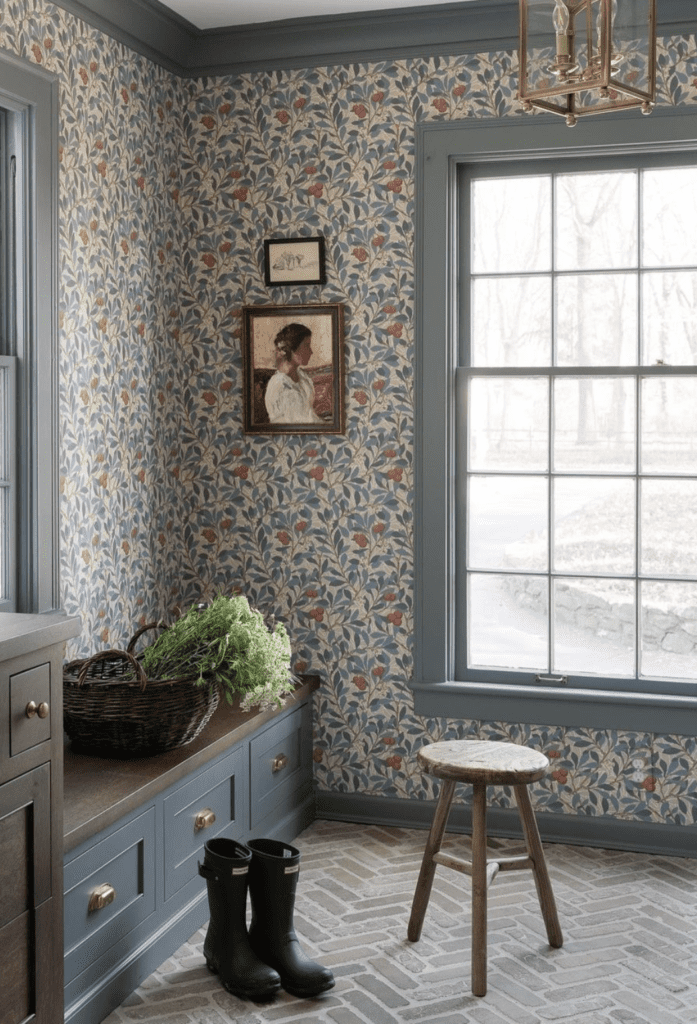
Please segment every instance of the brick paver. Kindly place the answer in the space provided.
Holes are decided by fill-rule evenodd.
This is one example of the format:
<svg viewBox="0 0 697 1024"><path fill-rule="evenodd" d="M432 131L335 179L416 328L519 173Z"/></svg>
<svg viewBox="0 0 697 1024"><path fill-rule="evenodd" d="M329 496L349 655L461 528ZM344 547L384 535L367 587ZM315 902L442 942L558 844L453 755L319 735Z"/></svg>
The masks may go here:
<svg viewBox="0 0 697 1024"><path fill-rule="evenodd" d="M562 950L548 947L531 876L526 873L499 875L490 889L488 996L478 1000L470 992L470 937L469 880L439 867L420 942L411 945L406 939L406 926L426 835L424 831L317 821L295 841L302 853L296 922L306 953L333 968L337 986L317 1000L299 1000L283 992L271 1003L258 1005L232 997L205 968L202 951L205 928L196 934L113 1013L103 1024L697 1024L697 861L550 844L545 848L565 939ZM466 856L467 838L450 836L447 847ZM494 839L492 846L510 852L516 844Z"/></svg>

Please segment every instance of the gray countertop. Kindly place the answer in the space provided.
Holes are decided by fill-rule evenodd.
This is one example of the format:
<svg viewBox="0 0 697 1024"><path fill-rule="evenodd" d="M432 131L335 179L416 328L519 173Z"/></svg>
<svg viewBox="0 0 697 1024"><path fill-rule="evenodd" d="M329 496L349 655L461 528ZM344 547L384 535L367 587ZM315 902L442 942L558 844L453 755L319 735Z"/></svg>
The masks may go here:
<svg viewBox="0 0 697 1024"><path fill-rule="evenodd" d="M70 617L57 612L44 614L0 613L0 660L4 661L31 653L42 648L65 641L79 635L81 630L81 620L77 617Z"/></svg>

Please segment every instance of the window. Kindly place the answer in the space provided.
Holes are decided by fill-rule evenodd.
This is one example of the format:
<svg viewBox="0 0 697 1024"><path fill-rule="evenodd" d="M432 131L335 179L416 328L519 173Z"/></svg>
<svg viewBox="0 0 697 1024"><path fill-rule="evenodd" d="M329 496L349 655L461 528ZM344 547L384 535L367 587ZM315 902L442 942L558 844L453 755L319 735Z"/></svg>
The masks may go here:
<svg viewBox="0 0 697 1024"><path fill-rule="evenodd" d="M578 160L566 168L518 174L487 167L463 168L460 201L465 233L460 294L464 309L461 434L456 439L458 461L457 678L517 677L522 682L629 689L646 679L653 690L697 689L697 190L697 166L614 166L617 161L589 170Z"/></svg>
<svg viewBox="0 0 697 1024"><path fill-rule="evenodd" d="M45 612L59 609L58 552L57 250L57 81L55 76L5 52L0 57L0 611Z"/></svg>
<svg viewBox="0 0 697 1024"><path fill-rule="evenodd" d="M421 209L419 250L424 258L419 282L417 450L417 636L415 690L417 711L430 714L683 732L697 727L697 528L693 511L697 504L697 182L696 117L644 119L589 124L569 143L555 123L424 127L420 139ZM437 256L436 234L449 243Z"/></svg>

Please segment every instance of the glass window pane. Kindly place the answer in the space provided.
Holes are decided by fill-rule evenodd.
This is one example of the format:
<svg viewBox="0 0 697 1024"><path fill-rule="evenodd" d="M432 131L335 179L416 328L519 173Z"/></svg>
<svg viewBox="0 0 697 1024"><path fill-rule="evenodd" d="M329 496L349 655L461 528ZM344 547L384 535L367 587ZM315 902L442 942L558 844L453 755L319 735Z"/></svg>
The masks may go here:
<svg viewBox="0 0 697 1024"><path fill-rule="evenodd" d="M551 269L551 176L484 179L474 181L472 189L472 268L474 273L505 273L525 271L543 271Z"/></svg>
<svg viewBox="0 0 697 1024"><path fill-rule="evenodd" d="M551 358L551 283L549 278L512 277L508 278L484 278L474 280L472 290L472 365L479 367L536 366L548 365Z"/></svg>
<svg viewBox="0 0 697 1024"><path fill-rule="evenodd" d="M641 482L641 545L640 570L642 574L664 576L697 576L697 480L646 479Z"/></svg>
<svg viewBox="0 0 697 1024"><path fill-rule="evenodd" d="M640 584L641 592L641 656L640 675L644 677L657 677L662 679L697 680L697 583L644 581Z"/></svg>
<svg viewBox="0 0 697 1024"><path fill-rule="evenodd" d="M540 672L548 671L548 586L546 578L531 576L516 576L471 574L468 581L467 664L473 668L525 669Z"/></svg>
<svg viewBox="0 0 697 1024"><path fill-rule="evenodd" d="M607 269L636 267L638 259L637 194L637 174L633 171L602 172L561 175L557 178L555 240L556 267L560 270Z"/></svg>
<svg viewBox="0 0 697 1024"><path fill-rule="evenodd" d="M636 274L604 274L600 275L577 275L561 277L557 282L556 309L557 316L556 361L559 366L609 366L636 365L638 348L637 280Z"/></svg>
<svg viewBox="0 0 697 1024"><path fill-rule="evenodd" d="M652 377L641 380L641 468L643 473L678 474L697 474L697 377Z"/></svg>
<svg viewBox="0 0 697 1024"><path fill-rule="evenodd" d="M697 358L697 272L678 271L673 273L649 272L643 276L643 310L644 318L643 329L642 364L647 365L696 365Z"/></svg>
<svg viewBox="0 0 697 1024"><path fill-rule="evenodd" d="M643 220L642 261L645 266L697 266L697 253L694 245L697 234L697 167L652 169L644 171L642 200Z"/></svg>
<svg viewBox="0 0 697 1024"><path fill-rule="evenodd" d="M635 672L635 637L636 629L635 580L560 578L553 581L554 622L553 661L552 671L579 674L596 674L602 676L633 676Z"/></svg>
<svg viewBox="0 0 697 1024"><path fill-rule="evenodd" d="M636 387L634 378L561 378L554 381L554 467L557 472L634 472L636 467Z"/></svg>
<svg viewBox="0 0 697 1024"><path fill-rule="evenodd" d="M548 563L547 532L548 500L548 483L546 477L504 476L471 476L469 483L468 549L468 568L493 570L506 568L527 571L545 571Z"/></svg>
<svg viewBox="0 0 697 1024"><path fill-rule="evenodd" d="M549 387L547 378L488 378L472 378L470 385L469 408L469 423L470 427L468 468L473 471L512 470L546 471L548 467L549 424L548 419Z"/></svg>
<svg viewBox="0 0 697 1024"><path fill-rule="evenodd" d="M575 573L629 574L634 572L635 560L635 480L628 478L588 477L555 478L553 489L554 524L553 545L553 567L556 572Z"/></svg>

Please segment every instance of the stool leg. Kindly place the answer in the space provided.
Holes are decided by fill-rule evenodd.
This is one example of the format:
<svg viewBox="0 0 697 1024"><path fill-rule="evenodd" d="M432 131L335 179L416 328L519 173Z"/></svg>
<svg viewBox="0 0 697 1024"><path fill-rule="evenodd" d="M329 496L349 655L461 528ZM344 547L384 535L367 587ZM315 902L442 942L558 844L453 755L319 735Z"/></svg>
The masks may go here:
<svg viewBox="0 0 697 1024"><path fill-rule="evenodd" d="M440 850L455 789L455 781L445 780L442 783L438 802L430 830L414 895L408 930L408 940L415 942L419 940L435 874L436 865L431 858Z"/></svg>
<svg viewBox="0 0 697 1024"><path fill-rule="evenodd" d="M475 996L485 996L487 989L487 880L486 784L476 782L473 786L472 821L472 930L471 981L472 991Z"/></svg>
<svg viewBox="0 0 697 1024"><path fill-rule="evenodd" d="M530 801L527 785L516 785L514 788L529 857L533 862L533 871L542 914L545 924L550 945L555 948L560 948L564 942L558 917L555 900L535 817Z"/></svg>

